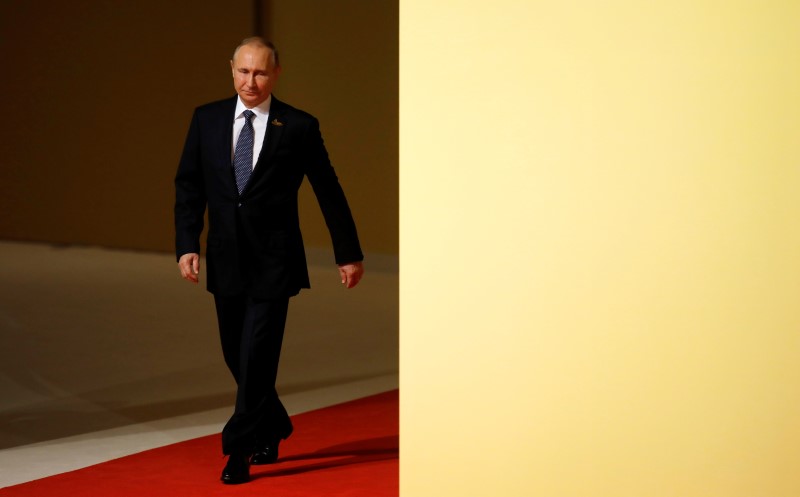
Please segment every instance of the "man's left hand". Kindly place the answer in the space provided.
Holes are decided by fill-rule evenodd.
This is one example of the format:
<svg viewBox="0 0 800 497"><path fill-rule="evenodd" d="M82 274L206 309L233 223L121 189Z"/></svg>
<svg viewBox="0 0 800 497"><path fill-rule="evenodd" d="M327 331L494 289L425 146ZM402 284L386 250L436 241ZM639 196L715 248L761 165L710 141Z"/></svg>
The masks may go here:
<svg viewBox="0 0 800 497"><path fill-rule="evenodd" d="M348 289L356 286L362 277L364 272L363 263L361 262L355 262L353 263L343 264L338 266L339 271L343 285Z"/></svg>

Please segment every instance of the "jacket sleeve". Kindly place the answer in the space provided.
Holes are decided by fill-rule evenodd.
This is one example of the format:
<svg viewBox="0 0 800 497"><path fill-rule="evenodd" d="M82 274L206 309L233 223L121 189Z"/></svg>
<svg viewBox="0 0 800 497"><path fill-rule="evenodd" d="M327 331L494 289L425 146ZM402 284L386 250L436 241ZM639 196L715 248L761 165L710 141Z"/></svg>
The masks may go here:
<svg viewBox="0 0 800 497"><path fill-rule="evenodd" d="M308 178L319 204L332 240L336 264L343 264L362 261L363 255L360 245L354 220L344 193L337 176L330 162L321 134L318 121L313 117L305 133L304 140L306 155L304 159L305 174Z"/></svg>
<svg viewBox="0 0 800 497"><path fill-rule="evenodd" d="M189 129L175 179L175 203L174 212L176 239L176 258L179 259L185 253L200 253L200 238L204 225L204 215L206 207L206 194L199 150L200 146L200 135L197 112L195 110Z"/></svg>

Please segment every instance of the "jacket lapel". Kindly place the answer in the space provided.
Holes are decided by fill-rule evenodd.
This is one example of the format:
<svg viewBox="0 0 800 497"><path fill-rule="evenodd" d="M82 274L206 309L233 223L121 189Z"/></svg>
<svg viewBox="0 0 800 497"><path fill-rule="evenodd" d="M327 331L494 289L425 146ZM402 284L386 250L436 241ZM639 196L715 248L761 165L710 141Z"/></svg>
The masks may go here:
<svg viewBox="0 0 800 497"><path fill-rule="evenodd" d="M225 107L225 118L220 121L224 123L224 132L222 133L223 143L221 150L223 154L222 163L226 163L232 167L232 140L233 128L235 117L234 115L236 108L238 97L233 97Z"/></svg>
<svg viewBox="0 0 800 497"><path fill-rule="evenodd" d="M253 173L248 183L247 189L261 177L269 167L271 160L278 148L283 133L285 122L285 105L274 97L273 95L269 113L269 118L262 148L254 168Z"/></svg>
<svg viewBox="0 0 800 497"><path fill-rule="evenodd" d="M220 114L219 118L215 120L219 127L213 135L218 137L219 142L217 146L218 154L216 161L226 172L223 176L225 183L224 187L229 190L237 191L235 176L232 163L232 138L234 118L234 114L238 97L234 96L225 105L220 107Z"/></svg>

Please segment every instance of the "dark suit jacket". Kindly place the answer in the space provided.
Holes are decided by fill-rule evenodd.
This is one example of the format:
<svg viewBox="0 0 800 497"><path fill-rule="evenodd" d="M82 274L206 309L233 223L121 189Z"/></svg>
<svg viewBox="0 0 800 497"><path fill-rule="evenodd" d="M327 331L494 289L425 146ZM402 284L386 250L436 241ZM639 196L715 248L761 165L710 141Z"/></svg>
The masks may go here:
<svg viewBox="0 0 800 497"><path fill-rule="evenodd" d="M200 253L200 238L205 210L207 205L209 226L207 245L207 285L210 292L221 295L248 295L259 298L270 298L297 294L301 288L310 288L304 248L298 218L298 190L305 175L309 179L331 235L336 262L340 264L361 261L363 257L350 209L325 149L317 121L313 116L277 100L273 94L264 145L246 189L238 195L231 159L232 135L236 97L208 104L195 109L175 180L176 193L175 216L177 257L187 253Z"/></svg>

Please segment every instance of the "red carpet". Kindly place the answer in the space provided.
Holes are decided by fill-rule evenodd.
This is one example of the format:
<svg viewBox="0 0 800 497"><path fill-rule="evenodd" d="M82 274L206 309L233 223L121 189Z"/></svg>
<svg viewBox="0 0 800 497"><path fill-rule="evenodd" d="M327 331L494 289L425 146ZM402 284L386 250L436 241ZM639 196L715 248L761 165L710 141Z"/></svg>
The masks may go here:
<svg viewBox="0 0 800 497"><path fill-rule="evenodd" d="M223 485L218 479L225 462L221 454L219 435L208 436L147 451L78 470L18 485L0 489L0 497L80 496L85 497L144 497L269 496L351 496L378 497L399 495L398 453L398 390L294 416L294 434L280 446L280 460L277 464L251 467L252 482L240 485Z"/></svg>

